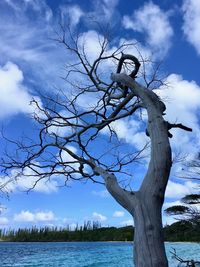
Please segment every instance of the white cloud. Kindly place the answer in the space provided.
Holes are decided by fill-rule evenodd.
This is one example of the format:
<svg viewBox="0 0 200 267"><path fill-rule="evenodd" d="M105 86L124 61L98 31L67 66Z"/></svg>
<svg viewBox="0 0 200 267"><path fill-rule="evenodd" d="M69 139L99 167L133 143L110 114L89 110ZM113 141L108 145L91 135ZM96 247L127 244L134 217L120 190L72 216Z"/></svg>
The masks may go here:
<svg viewBox="0 0 200 267"><path fill-rule="evenodd" d="M147 3L141 8L135 11L131 17L125 15L123 19L123 24L126 29L131 29L138 32L145 33L147 42L153 52L160 54L164 56L167 52L171 45L171 38L173 34L173 30L170 24L169 19L169 14L161 10L159 6L151 2Z"/></svg>
<svg viewBox="0 0 200 267"><path fill-rule="evenodd" d="M7 62L4 66L0 66L0 95L1 93L0 103L1 109L0 114L0 118L4 118L8 116L16 114L20 112L24 112L26 113L31 111L31 108L29 104L32 98L33 97L29 94L27 89L23 84L24 77L22 72L17 65L11 62Z"/></svg>
<svg viewBox="0 0 200 267"><path fill-rule="evenodd" d="M80 49L83 49L83 46L88 59L92 61L91 62L95 60L99 54L101 50L101 43L102 43L104 38L103 37L102 35L98 34L99 33L93 30L89 30L89 31L82 33L79 39L79 40L78 44Z"/></svg>
<svg viewBox="0 0 200 267"><path fill-rule="evenodd" d="M93 215L93 219L98 221L102 222L107 220L107 217L99 213L95 212L93 212L92 217Z"/></svg>
<svg viewBox="0 0 200 267"><path fill-rule="evenodd" d="M196 0L184 0L183 3L182 9L183 13L184 22L182 27L187 39L194 47L199 55L200 55L200 36L199 32L200 18L200 1Z"/></svg>
<svg viewBox="0 0 200 267"><path fill-rule="evenodd" d="M199 192L199 184L194 182L188 181L187 181L184 183L176 183L172 181L169 181L166 190L165 197L168 198L175 198L179 199L183 197L188 194L197 193Z"/></svg>
<svg viewBox="0 0 200 267"><path fill-rule="evenodd" d="M6 217L0 217L0 226L6 225L10 222L9 221Z"/></svg>
<svg viewBox="0 0 200 267"><path fill-rule="evenodd" d="M119 45L126 44L132 44L125 49L125 53L130 54L131 54L137 57L139 61L143 62L143 61L151 59L152 55L152 53L151 49L147 46L145 46L136 39L129 39L121 38L119 42ZM145 64L145 67L147 67L147 64ZM142 67L141 65L140 70ZM147 70L148 72L148 69Z"/></svg>
<svg viewBox="0 0 200 267"><path fill-rule="evenodd" d="M46 212L43 211L35 213L35 220L38 221L51 221L55 220L55 216L53 212L52 211L48 211Z"/></svg>
<svg viewBox="0 0 200 267"><path fill-rule="evenodd" d="M88 18L93 19L98 19L98 22L102 24L110 23L115 24L118 19L119 14L117 12L116 8L118 4L119 0L96 0L91 2L93 2L93 9L91 12L87 13Z"/></svg>
<svg viewBox="0 0 200 267"><path fill-rule="evenodd" d="M141 132L140 128L143 126L144 126L141 120L129 119L120 119L122 120L114 121L114 122L110 124L110 126L116 133L119 139L120 140L124 140L126 143L134 145L136 149L140 150L141 149L149 142L149 138L146 135L143 129ZM100 132L104 134L109 134L109 132L108 128L105 128Z"/></svg>
<svg viewBox="0 0 200 267"><path fill-rule="evenodd" d="M120 224L123 226L126 226L133 225L133 220L129 219L129 220L122 221Z"/></svg>
<svg viewBox="0 0 200 267"><path fill-rule="evenodd" d="M113 213L113 217L119 218L124 216L124 212L122 211L116 211Z"/></svg>
<svg viewBox="0 0 200 267"><path fill-rule="evenodd" d="M66 21L70 21L72 27L77 26L77 25L80 21L81 17L85 16L83 10L79 7L81 6L75 5L65 5L60 7L61 11L61 16L63 25Z"/></svg>
<svg viewBox="0 0 200 267"><path fill-rule="evenodd" d="M62 22L70 22L72 27L77 26L81 19L82 19L82 21L88 25L93 24L94 21L96 21L100 24L106 24L106 26L109 21L110 25L112 21L112 25L118 21L120 16L116 8L118 4L119 0L92 0L90 4L90 11L83 11L79 5L73 3L60 6Z"/></svg>
<svg viewBox="0 0 200 267"><path fill-rule="evenodd" d="M53 15L53 13L51 9L46 3L46 1L34 0L24 0L24 9L32 8L36 13L41 16L48 22L52 19Z"/></svg>
<svg viewBox="0 0 200 267"><path fill-rule="evenodd" d="M140 127L140 121L124 119L125 120L120 120L112 123L111 126L117 133L118 137L121 139L126 138L127 142L129 143L132 139L132 138L137 131L138 133L138 131Z"/></svg>
<svg viewBox="0 0 200 267"><path fill-rule="evenodd" d="M163 215L162 219L163 225L163 226L170 225L178 221L172 216L169 216Z"/></svg>
<svg viewBox="0 0 200 267"><path fill-rule="evenodd" d="M47 211L31 212L27 210L23 210L19 213L14 215L14 221L25 222L42 222L55 221L56 219L54 213L51 211Z"/></svg>
<svg viewBox="0 0 200 267"><path fill-rule="evenodd" d="M106 190L97 191L93 190L92 193L93 195L98 196L102 198L108 198L110 195L108 191Z"/></svg>
<svg viewBox="0 0 200 267"><path fill-rule="evenodd" d="M102 5L102 1L100 1L102 8L103 14L104 12L105 20L107 20L111 19L111 18L114 13L115 9L118 4L119 0L103 0L104 5Z"/></svg>
<svg viewBox="0 0 200 267"><path fill-rule="evenodd" d="M38 13L34 15L38 18L32 24L32 20L29 17L29 12L26 13L26 9L22 2L16 5L20 9L16 9L15 12L5 12L4 16L1 16L0 21L1 23L0 28L1 38L0 43L1 45L0 50L3 55L2 59L7 58L11 60L19 60L22 62L26 61L30 64L31 63L41 62L44 58L45 50L47 51L53 47L53 43L46 39L50 31L49 24L45 19L45 15ZM38 24L43 25L45 27L38 27ZM15 23L13 23L13 17L15 17ZM31 11L33 11L33 6L31 6ZM15 33L20 32L20 35ZM7 8L4 6L5 10Z"/></svg>
<svg viewBox="0 0 200 267"><path fill-rule="evenodd" d="M68 153L66 152L68 151L62 150L60 157L62 161L68 163L66 162L71 162L68 164L68 168L70 171L72 167L74 170L78 170L80 165L80 164L75 162L77 161ZM72 153L77 154L77 150L74 146L68 145L65 147L70 150ZM78 176L80 175L77 173L73 175ZM87 166L86 168L83 170L86 170ZM74 162L76 163L73 163Z"/></svg>
<svg viewBox="0 0 200 267"><path fill-rule="evenodd" d="M59 182L57 178L58 177L53 177L49 180L48 178L44 178L39 180L38 177L35 177L33 172L31 169L27 168L24 171L24 175L18 175L19 171L14 169L15 170L12 170L9 177L7 176L0 176L0 187L2 187L2 191L5 192L10 193L14 191L26 191L31 189L36 192L40 192L47 193L55 192L58 190L58 186Z"/></svg>
<svg viewBox="0 0 200 267"><path fill-rule="evenodd" d="M181 123L187 126L192 128L193 131L191 132L184 131L178 128L169 131L173 134L173 138L170 141L172 149L174 155L181 153L181 156L187 156L189 160L189 158L193 158L199 152L200 138L199 116L200 106L200 88L194 81L190 81L184 80L180 75L174 74L170 74L167 79L166 82L168 86L167 87L163 86L160 91L158 89L158 93L164 101L167 107L166 112L165 119L171 123ZM172 181L169 181L166 192L166 197L171 198L175 198L179 199L183 197L187 194L198 192L199 187L198 183L195 183L190 181L184 182L180 180L180 183L176 183ZM173 165L171 171L171 176L175 175L182 176L182 164L185 163L181 161Z"/></svg>
<svg viewBox="0 0 200 267"><path fill-rule="evenodd" d="M61 155L61 157L64 162L73 161L74 161L74 158L64 150L62 150ZM67 144L66 149L69 149L72 153L76 154L77 152L77 150L74 146L68 145Z"/></svg>
<svg viewBox="0 0 200 267"><path fill-rule="evenodd" d="M193 129L193 132L187 132L180 129L172 129L171 132L173 135L171 142L172 148L176 151L181 151L185 154L194 154L198 152L198 147L200 144L200 130L198 122L199 118L200 102L200 88L194 81L190 81L184 80L180 75L174 74L170 74L165 82L169 85L167 86L161 87L161 89L158 93L164 101L167 107L165 119L171 123L181 123Z"/></svg>
<svg viewBox="0 0 200 267"><path fill-rule="evenodd" d="M48 87L48 89L56 84L60 85L64 83L60 77L63 73L62 67L65 61L66 52L64 55L61 46L57 46L56 42L51 39L55 37L55 28L57 24L56 20L53 16L52 11L45 1L36 0L28 1L19 1L9 0L10 5L4 1L0 1L0 32L1 36L0 41L0 46L1 62L11 61L17 63L26 75L26 80L32 85L39 85L40 90Z"/></svg>
<svg viewBox="0 0 200 267"><path fill-rule="evenodd" d="M14 221L19 221L28 222L32 222L36 219L35 218L34 214L27 210L28 211L22 211L18 214L15 214L14 217Z"/></svg>
<svg viewBox="0 0 200 267"><path fill-rule="evenodd" d="M38 192L47 193L56 192L58 189L58 182L54 179L48 180L48 178L46 178L42 179L35 184L37 178L33 176L31 178L31 176L27 178L28 177L22 176L24 177L19 177L19 178L16 184L16 188L19 190L28 190L32 188L33 188L33 191ZM34 185L34 189L33 187Z"/></svg>
<svg viewBox="0 0 200 267"><path fill-rule="evenodd" d="M51 178L47 177L43 177L41 180L39 176L37 176L37 171L41 172L42 170L38 167L37 169L35 166L35 172L30 168L26 167L23 171L22 175L20 171L20 170L15 169L11 170L10 175L8 176L0 176L0 188L3 192L8 193L22 191L26 191L31 190L36 192L47 193L57 192L59 187L59 186L64 184L63 176L61 174L57 175L52 175L52 177ZM63 150L60 156L63 162L69 162L68 167L71 171L71 167L72 168L76 170L78 169L79 165L78 163L73 163L71 162L76 161L67 152ZM75 147L68 145L69 146L65 146L74 153L78 152L77 151ZM80 176L78 173L73 175L77 177L76 178ZM35 161L35 164L39 165L39 163ZM87 171L87 165L84 170L85 171Z"/></svg>
<svg viewBox="0 0 200 267"><path fill-rule="evenodd" d="M21 14L25 12L30 12L30 11L35 13L35 15L42 16L48 22L52 17L52 11L50 7L46 4L46 1L34 0L24 0L20 1L10 0L2 0L2 4L5 3L9 6L15 11L15 15L19 15L20 11L21 13Z"/></svg>
<svg viewBox="0 0 200 267"><path fill-rule="evenodd" d="M76 129L73 125L73 127L69 125L68 126L68 122L73 124L77 124L77 118L71 119L67 119L74 116L75 115L71 114L70 113L63 110L59 112L60 117L58 118L56 118L50 121L50 123L48 126L48 133L51 134L56 134L57 136L64 137L70 136L71 134L75 133ZM39 114L39 117L43 117L45 116L45 114L41 114L41 116ZM38 115L38 112L37 113Z"/></svg>

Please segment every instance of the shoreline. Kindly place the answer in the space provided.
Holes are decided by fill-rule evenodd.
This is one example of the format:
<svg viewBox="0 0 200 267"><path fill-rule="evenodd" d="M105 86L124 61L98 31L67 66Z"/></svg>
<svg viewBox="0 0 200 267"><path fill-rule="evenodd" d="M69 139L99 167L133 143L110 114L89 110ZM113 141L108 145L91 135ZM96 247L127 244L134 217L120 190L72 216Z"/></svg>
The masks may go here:
<svg viewBox="0 0 200 267"><path fill-rule="evenodd" d="M1 238L0 242L5 243L121 243L134 244L134 241L12 241L2 240ZM196 243L200 244L200 242L198 241L164 241L164 243Z"/></svg>

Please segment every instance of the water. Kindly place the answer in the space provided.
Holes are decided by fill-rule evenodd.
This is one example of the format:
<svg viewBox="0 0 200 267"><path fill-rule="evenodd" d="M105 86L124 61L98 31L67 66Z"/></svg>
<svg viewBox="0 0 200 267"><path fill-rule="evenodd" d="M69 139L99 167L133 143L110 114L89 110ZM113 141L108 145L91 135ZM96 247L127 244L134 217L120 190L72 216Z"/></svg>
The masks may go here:
<svg viewBox="0 0 200 267"><path fill-rule="evenodd" d="M128 242L69 242L57 243L53 242L49 243L37 243L25 242L27 243L0 242L0 267L7 267L15 266L24 267L95 267L133 267L132 260L132 244ZM186 259L191 259L200 260L200 244L196 243L184 243L179 242L175 243L166 243L166 249L169 261L169 267L177 267L178 263L169 252L173 248L175 248L179 256Z"/></svg>

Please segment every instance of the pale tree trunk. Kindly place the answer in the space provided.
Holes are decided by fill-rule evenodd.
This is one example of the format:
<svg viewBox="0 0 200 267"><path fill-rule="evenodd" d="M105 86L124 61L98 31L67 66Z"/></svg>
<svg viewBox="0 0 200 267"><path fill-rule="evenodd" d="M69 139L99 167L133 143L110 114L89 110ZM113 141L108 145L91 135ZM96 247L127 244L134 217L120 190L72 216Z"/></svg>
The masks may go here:
<svg viewBox="0 0 200 267"><path fill-rule="evenodd" d="M114 74L112 77L114 81L119 82L127 86L141 99L143 108L146 108L148 115L148 123L147 127L151 142L151 157L147 173L143 180L141 187L138 192L130 192L125 190L120 187L115 176L104 170L100 167L96 167L95 171L104 178L107 189L119 204L123 206L133 216L135 228L134 243L134 261L136 267L168 267L168 263L165 251L163 233L161 211L164 199L164 195L170 172L171 166L171 150L168 137L168 124L163 118L164 105L154 93L141 86L128 76L124 74Z"/></svg>
<svg viewBox="0 0 200 267"><path fill-rule="evenodd" d="M139 194L138 199L134 205L134 224L135 228L134 243L134 258L135 266L144 267L155 267L168 266L167 260L165 252L164 243L162 224L161 215L161 206L154 197L147 196L145 197Z"/></svg>

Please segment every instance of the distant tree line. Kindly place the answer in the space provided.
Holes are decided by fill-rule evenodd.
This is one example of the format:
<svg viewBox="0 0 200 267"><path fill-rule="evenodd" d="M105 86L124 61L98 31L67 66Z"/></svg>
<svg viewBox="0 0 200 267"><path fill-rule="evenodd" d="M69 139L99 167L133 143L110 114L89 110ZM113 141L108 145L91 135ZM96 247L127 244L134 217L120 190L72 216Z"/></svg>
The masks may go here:
<svg viewBox="0 0 200 267"><path fill-rule="evenodd" d="M60 242L83 241L133 241L134 229L132 226L127 226L118 228L116 227L101 227L100 222L92 222L88 221L82 226L77 225L75 229L71 229L69 225L64 228L52 227L47 227L39 228L35 227L29 228L20 228L16 230L8 229L0 229L0 239L4 241L23 242ZM191 241L200 242L200 227L196 227L194 228L191 222L184 221L180 221L164 227L165 241Z"/></svg>
<svg viewBox="0 0 200 267"><path fill-rule="evenodd" d="M123 240L132 241L133 239L133 227L131 226L123 227L119 228L113 227L101 227L101 224L98 222L94 222L88 221L82 226L77 225L73 230L69 225L64 228L52 227L48 227L38 228L36 227L13 230L11 229L5 230L7 229L0 229L0 236L1 240L6 241L33 242L37 242L42 241L40 242L56 241L54 242L65 241L119 241Z"/></svg>
<svg viewBox="0 0 200 267"><path fill-rule="evenodd" d="M165 241L178 242L200 242L200 223L197 228L197 225L194 226L191 222L183 220L171 224L173 225L165 226L164 229Z"/></svg>

